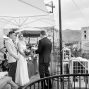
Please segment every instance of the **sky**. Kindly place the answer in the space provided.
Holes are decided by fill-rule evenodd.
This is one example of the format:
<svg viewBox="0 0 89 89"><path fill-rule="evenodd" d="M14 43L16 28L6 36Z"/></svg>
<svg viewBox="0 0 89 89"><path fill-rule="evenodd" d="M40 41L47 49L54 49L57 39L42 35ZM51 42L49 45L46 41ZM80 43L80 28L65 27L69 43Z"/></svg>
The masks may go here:
<svg viewBox="0 0 89 89"><path fill-rule="evenodd" d="M61 4L62 18L62 29L64 30L65 29L80 30L81 28L82 27L89 26L89 0L61 0ZM53 0L55 6L58 6L58 2L57 4L58 0ZM52 0L45 0L46 3ZM58 10L57 7L53 10L55 11ZM56 19L58 18L57 16Z"/></svg>
<svg viewBox="0 0 89 89"><path fill-rule="evenodd" d="M89 17L88 18L89 14L89 0L61 0L61 4L62 18L62 29L65 30L65 29L80 30L81 28L82 27L89 26L89 19L88 21ZM47 11L48 8L45 7L43 1L43 0L0 0L0 16L11 16L19 17L20 16L26 16L41 15L46 15L48 14ZM29 27L30 26L47 26L45 25L50 26L55 25L57 29L58 28L59 30L58 23L58 0L53 0L53 4L55 5L54 12L54 17L50 15L47 16L49 17L44 17L28 18L30 19L26 22L30 21L35 23L30 23ZM8 23L9 22L7 22L3 20L2 22L1 17L0 18L0 24L2 24L2 26ZM24 1L34 6L40 8L38 9L42 9L40 10L39 10L35 8L31 7L33 6L27 5L28 4L21 2ZM52 0L44 0L45 4L46 3L48 3ZM19 22L22 21L18 19L14 22ZM44 18L42 19L40 23L40 18ZM53 23L54 21L52 20L55 20L55 24ZM36 22L33 21L36 19ZM43 10L44 11L40 11L42 10ZM23 18L23 20L22 23L24 20ZM3 24L1 23L3 22Z"/></svg>

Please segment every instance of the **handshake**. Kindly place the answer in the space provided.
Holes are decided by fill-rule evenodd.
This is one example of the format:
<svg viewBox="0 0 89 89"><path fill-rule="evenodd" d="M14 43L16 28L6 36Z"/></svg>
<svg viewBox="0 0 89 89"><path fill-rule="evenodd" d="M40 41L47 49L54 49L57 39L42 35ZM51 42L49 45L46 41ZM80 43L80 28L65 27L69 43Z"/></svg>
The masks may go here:
<svg viewBox="0 0 89 89"><path fill-rule="evenodd" d="M29 51L28 49L24 50L24 52L26 56L30 56L31 54L31 56L35 54L35 51L38 49L35 47L31 47L31 49Z"/></svg>
<svg viewBox="0 0 89 89"><path fill-rule="evenodd" d="M33 51L37 50L37 47L33 47L31 48Z"/></svg>

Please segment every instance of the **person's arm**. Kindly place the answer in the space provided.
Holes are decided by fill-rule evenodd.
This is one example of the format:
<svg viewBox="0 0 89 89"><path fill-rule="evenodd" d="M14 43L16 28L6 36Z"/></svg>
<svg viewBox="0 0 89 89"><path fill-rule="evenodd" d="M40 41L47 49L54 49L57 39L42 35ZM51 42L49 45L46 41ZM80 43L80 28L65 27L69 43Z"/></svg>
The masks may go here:
<svg viewBox="0 0 89 89"><path fill-rule="evenodd" d="M38 46L38 49L34 52L37 54L41 53L42 51L42 43L40 39Z"/></svg>
<svg viewBox="0 0 89 89"><path fill-rule="evenodd" d="M0 89L4 89L4 88L8 83L9 82L13 79L7 76L5 76L1 79L0 80Z"/></svg>
<svg viewBox="0 0 89 89"><path fill-rule="evenodd" d="M5 46L6 46L8 53L17 60L19 60L19 58L17 54L13 52L13 51L10 45L12 45L8 42L6 42Z"/></svg>
<svg viewBox="0 0 89 89"><path fill-rule="evenodd" d="M22 51L20 47L20 43L17 44L18 50L18 52L25 57L26 57L25 52L24 54L25 49L22 53Z"/></svg>
<svg viewBox="0 0 89 89"><path fill-rule="evenodd" d="M13 82L11 77L7 76L3 77L5 78L0 79L0 89L6 89L8 86L7 87L8 83L11 87L10 89L12 88L15 89L13 88L18 89L18 85Z"/></svg>

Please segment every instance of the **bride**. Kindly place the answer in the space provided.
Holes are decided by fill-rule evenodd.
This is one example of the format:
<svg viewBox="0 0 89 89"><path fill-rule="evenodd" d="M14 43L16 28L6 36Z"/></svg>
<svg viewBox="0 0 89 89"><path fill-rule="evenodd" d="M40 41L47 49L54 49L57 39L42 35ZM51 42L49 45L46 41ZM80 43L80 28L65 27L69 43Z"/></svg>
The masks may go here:
<svg viewBox="0 0 89 89"><path fill-rule="evenodd" d="M23 35L20 33L18 36L18 40L17 47L18 51L19 59L17 62L17 66L16 73L15 81L18 85L23 86L27 84L27 82L28 84L30 80L29 79L28 71L26 58L27 58L24 51L26 50L26 44L24 40L23 39Z"/></svg>

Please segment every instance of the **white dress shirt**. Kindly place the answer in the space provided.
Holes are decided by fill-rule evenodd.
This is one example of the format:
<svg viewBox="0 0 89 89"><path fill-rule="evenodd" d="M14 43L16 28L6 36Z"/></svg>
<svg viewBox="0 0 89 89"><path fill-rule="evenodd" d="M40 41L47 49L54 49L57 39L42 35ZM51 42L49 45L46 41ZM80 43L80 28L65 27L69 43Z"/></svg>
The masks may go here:
<svg viewBox="0 0 89 89"><path fill-rule="evenodd" d="M12 39L8 38L10 39L6 39L5 41L5 45L7 49L7 52L9 48L11 52L12 53L17 56L18 54L16 46L13 42ZM16 60L8 51L7 56L8 63L16 62Z"/></svg>

